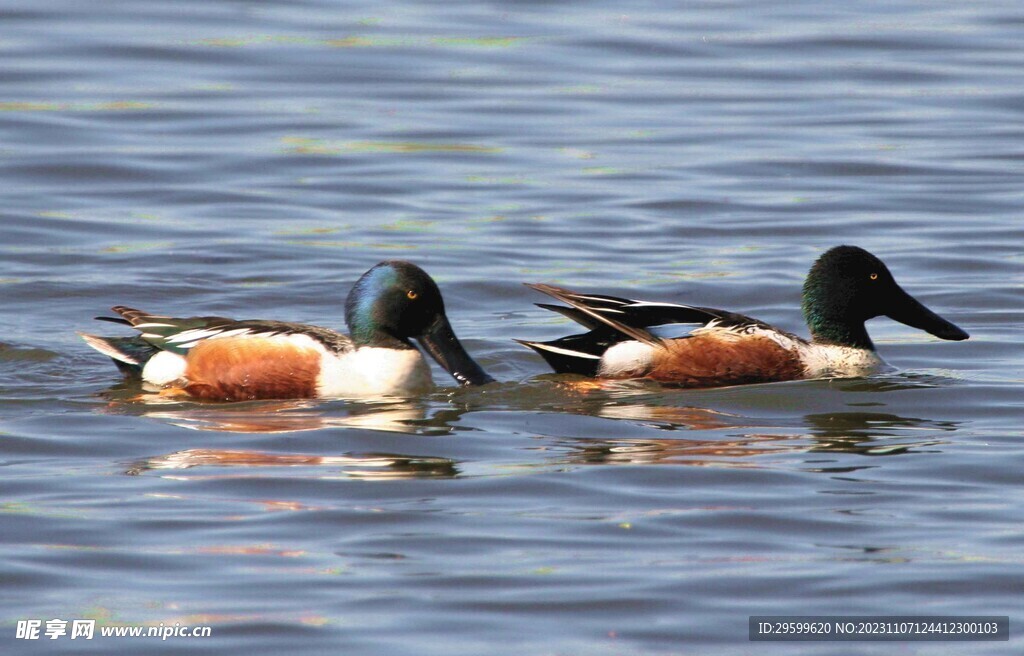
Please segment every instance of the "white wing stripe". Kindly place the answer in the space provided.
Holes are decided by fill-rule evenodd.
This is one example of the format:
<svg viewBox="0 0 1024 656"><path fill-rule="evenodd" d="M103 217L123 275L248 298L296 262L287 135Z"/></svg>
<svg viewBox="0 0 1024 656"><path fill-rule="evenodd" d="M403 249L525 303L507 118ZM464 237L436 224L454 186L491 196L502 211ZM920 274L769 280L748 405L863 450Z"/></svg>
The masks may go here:
<svg viewBox="0 0 1024 656"><path fill-rule="evenodd" d="M574 357L601 360L600 356L593 355L581 352L543 344L541 343L535 343L534 346L538 347L551 352Z"/></svg>
<svg viewBox="0 0 1024 656"><path fill-rule="evenodd" d="M173 344L192 341L199 341L211 337L220 333L220 330L198 329L191 329L168 337L166 341Z"/></svg>
<svg viewBox="0 0 1024 656"><path fill-rule="evenodd" d="M630 308L649 307L683 308L681 309L695 310L696 308L687 305L671 303L659 302L634 301L628 305L624 306Z"/></svg>
<svg viewBox="0 0 1024 656"><path fill-rule="evenodd" d="M593 296L588 296L577 294L566 295L575 300L586 300L595 301L603 303L614 303L617 305L625 305L621 302L607 297Z"/></svg>
<svg viewBox="0 0 1024 656"><path fill-rule="evenodd" d="M209 337L209 339L216 339L241 336L249 335L252 332L247 328L239 328L220 332ZM261 336L271 336L277 333L267 333Z"/></svg>

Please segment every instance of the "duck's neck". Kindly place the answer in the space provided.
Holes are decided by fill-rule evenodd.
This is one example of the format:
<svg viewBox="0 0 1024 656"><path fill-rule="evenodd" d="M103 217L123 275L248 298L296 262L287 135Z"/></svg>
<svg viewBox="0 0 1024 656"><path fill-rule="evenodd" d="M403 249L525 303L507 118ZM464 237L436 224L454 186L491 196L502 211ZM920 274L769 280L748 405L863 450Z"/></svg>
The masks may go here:
<svg viewBox="0 0 1024 656"><path fill-rule="evenodd" d="M378 333L368 340L354 340L357 347L364 347L381 348L395 350L415 350L416 347L407 339L398 338L386 333Z"/></svg>
<svg viewBox="0 0 1024 656"><path fill-rule="evenodd" d="M876 350L869 336L863 323L852 324L823 320L813 321L809 320L808 322L813 342L867 350Z"/></svg>
<svg viewBox="0 0 1024 656"><path fill-rule="evenodd" d="M868 334L863 320L858 320L843 315L820 302L813 295L809 296L805 294L802 305L804 315L810 330L812 340L816 343L841 346L859 349L874 350L874 345Z"/></svg>
<svg viewBox="0 0 1024 656"><path fill-rule="evenodd" d="M350 316L347 323L353 343L357 348L368 347L394 349L411 349L415 348L409 340L397 337L379 328L371 318L364 320Z"/></svg>

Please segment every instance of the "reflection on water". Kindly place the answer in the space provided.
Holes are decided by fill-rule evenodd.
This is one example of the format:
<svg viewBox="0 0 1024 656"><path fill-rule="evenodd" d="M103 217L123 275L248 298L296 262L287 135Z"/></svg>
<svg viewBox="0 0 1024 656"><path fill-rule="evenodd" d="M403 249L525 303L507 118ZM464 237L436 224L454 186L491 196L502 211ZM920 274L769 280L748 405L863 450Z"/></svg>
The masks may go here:
<svg viewBox="0 0 1024 656"><path fill-rule="evenodd" d="M424 418L424 408L414 404L397 404L388 407L368 409L361 407L355 410L340 412L318 409L304 405L298 407L275 403L270 407L237 409L233 408L190 408L178 410L144 412L142 416L161 420L177 426L196 430L247 433L285 433L307 431L336 427L350 427L392 432L420 433L419 427L409 422Z"/></svg>
<svg viewBox="0 0 1024 656"><path fill-rule="evenodd" d="M427 477L454 478L459 472L453 460L424 456L407 456L390 454L339 455L284 454L239 450L203 449L189 449L164 455L151 457L135 463L125 472L132 476L155 470L182 470L196 467L255 468L278 467L324 467L339 468L330 474L312 474L308 472L298 475L316 478L333 478L339 475L355 478L380 479ZM224 478L232 475L206 475L201 478Z"/></svg>
<svg viewBox="0 0 1024 656"><path fill-rule="evenodd" d="M178 400L156 395L139 395L129 387L116 387L106 395L111 399L101 412L136 415L195 430L240 433L291 433L340 427L422 435L450 435L465 414L490 407L547 412L555 429L561 416L599 417L623 422L627 431L681 432L678 437L564 438L569 452L553 459L547 464L673 464L727 467L775 467L781 454L844 453L874 456L913 453L943 444L939 435L957 430L958 422L899 416L891 413L851 411L805 413L802 422L808 430L792 431L792 416L757 416L688 404L701 399L691 392L664 389L647 382L598 382L549 378L517 389L507 386L490 391L487 399L472 390L441 391L423 400L364 402L302 400L229 403ZM391 476L423 473L406 468L408 457L401 456L383 461L365 457L284 455L210 449L194 449L145 460L136 470L220 466L354 465L361 461L361 467L386 466ZM840 380L840 391L881 392L928 387L917 383L888 379ZM746 398L780 386L768 385L740 391ZM851 471L868 465L846 463L840 470ZM359 469L346 475L370 476Z"/></svg>
<svg viewBox="0 0 1024 656"><path fill-rule="evenodd" d="M596 415L605 418L639 421L650 427L665 430L687 429L692 430L714 430L743 424L743 418L738 415L711 409L691 406L683 407L668 405L653 405L612 402L597 409Z"/></svg>
<svg viewBox="0 0 1024 656"><path fill-rule="evenodd" d="M886 413L839 412L806 415L805 420L813 433L814 445L810 451L855 453L863 455L896 455L931 446L937 446L948 440L947 436L939 439L939 434L956 431L961 422L932 420L903 417ZM921 439L933 434L932 439Z"/></svg>
<svg viewBox="0 0 1024 656"><path fill-rule="evenodd" d="M936 388L956 384L957 379L946 376L910 371L904 371L863 378L841 379L836 381L835 389L845 392L879 392Z"/></svg>
<svg viewBox="0 0 1024 656"><path fill-rule="evenodd" d="M449 435L469 412L498 408L546 413L554 437L560 423L573 422L572 417L591 417L623 422L623 433L646 433L650 436L597 437L580 430L577 437L558 437L566 450L547 460L545 466L565 464L649 464L736 468L791 467L785 457L804 454L899 455L937 449L944 441L943 435L957 430L958 422L901 416L883 412L843 411L807 412L802 415L803 430L793 430L793 416L733 411L694 403L718 399L761 400L775 392L794 399L793 389L802 389L813 408L815 395L827 392L828 403L835 404L834 391L878 394L930 388L938 378L902 375L863 379L800 382L789 386L774 384L717 390L708 398L687 390L666 389L648 381L593 381L561 376L546 376L522 386L506 385L487 390L443 389L424 399L368 402L302 400L229 403L192 401L142 394L132 385L117 385L104 395L109 400L102 413L137 415L193 430L239 433L288 433L343 428L426 435ZM202 448L150 458L132 467L132 471L218 466L229 467L338 466L350 477L454 476L457 470L448 459L399 456L367 456L287 455ZM826 467L817 461L808 471L847 472L871 466L857 461ZM676 433L671 439L655 434Z"/></svg>
<svg viewBox="0 0 1024 656"><path fill-rule="evenodd" d="M147 417L194 430L248 433L285 433L344 427L392 432L437 435L449 434L466 413L497 408L597 417L626 421L641 427L667 431L716 431L728 429L770 429L791 423L791 417L750 416L711 405L716 401L737 399L770 405L774 399L790 404L802 398L792 392L803 390L809 399L834 391L870 394L927 389L950 384L953 380L933 375L902 373L865 378L774 383L707 390L680 390L649 381L597 380L545 373L521 384L507 383L486 388L440 388L431 396L415 399L344 400L296 400L225 402L187 399L142 391L136 382L120 381L99 395L108 401L97 412ZM869 441L870 430L915 426L951 430L955 425L927 420L855 412L851 413L804 413L805 421L815 432L848 445L850 440L837 438L854 437L860 442ZM835 434L847 430L848 436ZM850 405L875 405L871 402Z"/></svg>
<svg viewBox="0 0 1024 656"><path fill-rule="evenodd" d="M741 467L779 467L778 455L785 454L822 453L843 453L870 456L899 455L922 452L929 447L937 447L946 442L939 435L957 430L959 422L919 419L881 413L841 412L805 415L804 420L810 432L793 432L781 429L772 422L693 407L677 408L662 406L629 405L609 407L610 412L601 411L600 416L633 421L655 422L656 428L665 429L667 424L682 429L713 432L722 436L708 439L678 437L670 439L639 439L627 438L610 440L579 438L570 442L569 452L563 461L578 464L678 464L696 466ZM845 465L841 471L854 471L871 465ZM756 457L769 457L763 462L750 461ZM838 471L818 467L818 471Z"/></svg>
<svg viewBox="0 0 1024 656"><path fill-rule="evenodd" d="M619 440L576 440L562 462L577 464L621 464L713 466L744 468L762 466L757 463L741 460L749 457L777 453L788 449L782 443L792 438L776 435L748 435L738 439L706 440L691 439L647 440L623 439ZM807 450L797 446L787 450L793 451Z"/></svg>
<svg viewBox="0 0 1024 656"><path fill-rule="evenodd" d="M393 400L342 402L303 399L293 400L230 402L204 401L139 392L138 386L123 382L103 394L109 403L98 411L109 414L126 414L160 420L176 426L195 430L243 433L289 433L341 427L359 428L391 432L431 434L446 434L450 429L447 423L452 411L438 411L429 416L427 406L420 400Z"/></svg>

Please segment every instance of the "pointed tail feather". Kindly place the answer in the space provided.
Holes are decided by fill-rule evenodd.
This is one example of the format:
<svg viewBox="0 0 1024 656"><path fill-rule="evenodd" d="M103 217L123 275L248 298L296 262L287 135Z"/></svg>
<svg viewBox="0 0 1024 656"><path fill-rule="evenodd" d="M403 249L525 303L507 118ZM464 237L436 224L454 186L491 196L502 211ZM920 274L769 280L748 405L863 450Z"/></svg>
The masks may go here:
<svg viewBox="0 0 1024 656"><path fill-rule="evenodd" d="M120 317L95 316L94 319L97 320L124 325L132 325L129 321Z"/></svg>
<svg viewBox="0 0 1024 656"><path fill-rule="evenodd" d="M584 301L590 298L603 304L618 303L626 300L612 297L588 297L568 290L545 284L526 283L526 286L546 294L570 306L582 314L631 338L654 347L663 347L663 342L646 330L631 326L611 318L598 309L589 307ZM574 318L572 314L562 312L568 316ZM606 312L611 308L603 308Z"/></svg>
<svg viewBox="0 0 1024 656"><path fill-rule="evenodd" d="M533 350L543 357L556 373L569 373L592 377L596 376L601 360L600 356L559 346L557 342L535 342L515 339L515 341Z"/></svg>
<svg viewBox="0 0 1024 656"><path fill-rule="evenodd" d="M134 326L156 320L170 318L162 315L153 315L147 312L121 305L110 308L122 317L122 322Z"/></svg>
<svg viewBox="0 0 1024 656"><path fill-rule="evenodd" d="M583 326L591 330L604 329L607 327L605 323L595 320L583 312L575 308L559 305L543 303L534 303L537 307L558 313Z"/></svg>
<svg viewBox="0 0 1024 656"><path fill-rule="evenodd" d="M137 336L133 337L103 337L82 333L78 333L89 346L111 358L114 362L124 373L140 374L147 361L159 350Z"/></svg>

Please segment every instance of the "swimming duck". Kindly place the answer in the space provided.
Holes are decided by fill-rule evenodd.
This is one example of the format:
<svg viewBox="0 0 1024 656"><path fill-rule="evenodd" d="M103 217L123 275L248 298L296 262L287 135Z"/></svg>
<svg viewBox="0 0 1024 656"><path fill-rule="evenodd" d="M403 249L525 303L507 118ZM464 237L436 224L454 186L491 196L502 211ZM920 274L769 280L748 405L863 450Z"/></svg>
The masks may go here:
<svg viewBox="0 0 1024 656"><path fill-rule="evenodd" d="M140 376L144 383L204 399L233 400L333 397L402 396L423 392L433 385L428 364L410 340L415 339L461 385L482 385L493 381L463 348L447 319L441 294L435 282L420 267L405 261L385 261L374 266L357 281L346 299L345 314L350 336L325 328L304 324L262 320L236 320L220 317L177 318L152 314L122 306L112 308L120 317L96 317L101 320L129 325L141 332L141 336L112 338L81 334L90 346L112 358L121 371Z"/></svg>
<svg viewBox="0 0 1024 656"><path fill-rule="evenodd" d="M544 284L527 285L570 306L537 305L560 313L588 328L589 332L546 342L516 340L540 354L556 372L615 379L644 378L684 387L710 387L829 377L857 377L876 371L883 364L866 330L864 321L883 315L946 340L966 340L969 334L926 308L898 285L884 263L866 250L853 246L837 246L822 254L812 266L803 286L802 309L812 337L809 341L749 317L717 309L579 293Z"/></svg>

